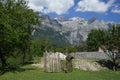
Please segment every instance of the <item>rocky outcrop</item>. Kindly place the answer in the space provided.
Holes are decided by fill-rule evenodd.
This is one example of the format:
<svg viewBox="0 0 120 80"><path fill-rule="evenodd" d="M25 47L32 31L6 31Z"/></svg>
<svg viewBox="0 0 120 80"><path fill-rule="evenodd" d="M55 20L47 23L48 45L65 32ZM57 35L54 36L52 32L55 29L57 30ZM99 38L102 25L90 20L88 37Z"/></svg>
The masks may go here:
<svg viewBox="0 0 120 80"><path fill-rule="evenodd" d="M95 29L109 29L107 28L111 27L111 25L112 23L107 22L103 21L99 21L97 18L93 18L89 20L88 20L84 18L77 17L69 18L62 16L59 17L54 19L49 17L50 16L46 15L40 14L40 19L42 22L41 21L41 26L37 26L37 29L44 30L45 30L46 33L44 34L48 33L48 32L50 29L50 27L52 31L50 32L53 33L51 32L55 33L55 35L59 35L55 38L59 38L62 39L63 42L65 42L69 43L73 45L80 45L81 43L81 41L83 41L87 39L87 36L90 31L90 30ZM51 37L53 36L48 34L47 36Z"/></svg>
<svg viewBox="0 0 120 80"><path fill-rule="evenodd" d="M85 59L77 59L73 62L74 68L75 68L86 71L97 71L105 69L104 67L101 67L101 65L94 61L92 61Z"/></svg>

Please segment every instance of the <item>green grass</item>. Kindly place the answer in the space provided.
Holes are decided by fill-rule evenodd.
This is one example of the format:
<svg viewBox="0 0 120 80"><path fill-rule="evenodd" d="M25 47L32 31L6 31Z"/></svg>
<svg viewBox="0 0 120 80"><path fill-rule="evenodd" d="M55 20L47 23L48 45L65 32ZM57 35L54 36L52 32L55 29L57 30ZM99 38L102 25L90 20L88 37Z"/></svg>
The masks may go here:
<svg viewBox="0 0 120 80"><path fill-rule="evenodd" d="M63 72L59 73L46 73L43 71L44 70L36 67L33 67L29 65L23 67L24 70L19 72L18 71L14 72L8 72L2 75L0 75L0 80L120 80L120 71L115 72L113 71L108 70L104 71L97 71L95 72L91 71L87 71L75 70L71 73L67 73L67 74Z"/></svg>

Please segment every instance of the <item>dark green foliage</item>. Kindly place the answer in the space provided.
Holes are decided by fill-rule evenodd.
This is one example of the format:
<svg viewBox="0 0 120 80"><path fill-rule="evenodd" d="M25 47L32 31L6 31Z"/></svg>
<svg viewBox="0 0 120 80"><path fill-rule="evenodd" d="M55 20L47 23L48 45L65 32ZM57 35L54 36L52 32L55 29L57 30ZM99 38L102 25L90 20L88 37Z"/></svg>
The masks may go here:
<svg viewBox="0 0 120 80"><path fill-rule="evenodd" d="M7 63L7 58L11 57L12 58L11 56L13 56L15 51L18 50L19 52L17 53L21 53L22 59L23 57L23 63L27 52L28 50L29 52L30 40L31 33L33 29L33 25L37 24L38 22L38 16L32 11L34 10L29 9L27 6L27 5L26 1L22 0L6 0L4 4L2 1L3 0L0 0L0 11L1 9L0 14L0 58L2 65L2 67L7 67L9 63Z"/></svg>
<svg viewBox="0 0 120 80"><path fill-rule="evenodd" d="M44 55L42 54L46 51L48 51L52 50L52 45L50 40L46 37L41 37L43 38L34 38L36 39L32 40L31 49L31 54L34 56L39 56L40 57Z"/></svg>
<svg viewBox="0 0 120 80"><path fill-rule="evenodd" d="M106 39L105 44L104 44L101 46L105 52L106 52L110 59L112 63L112 68L113 70L117 70L117 68L120 63L119 64L120 56L120 25L113 25L113 27L109 29L106 33Z"/></svg>
<svg viewBox="0 0 120 80"><path fill-rule="evenodd" d="M117 70L117 68L120 63L119 64L120 54L120 25L119 24L117 25L113 25L112 27L105 31L103 30L92 30L88 35L87 43L88 47L88 51L97 51L100 46L109 57L111 62L112 62L111 65L112 63L112 68L113 70Z"/></svg>
<svg viewBox="0 0 120 80"><path fill-rule="evenodd" d="M89 51L97 51L99 47L103 44L104 44L105 40L105 32L104 31L99 29L100 30L91 30L89 34L88 35L87 41L85 42L87 42L88 50Z"/></svg>
<svg viewBox="0 0 120 80"><path fill-rule="evenodd" d="M47 37L50 41L51 39L51 44L55 46L56 47L62 47L66 46L67 42L67 39L61 35L58 31L56 31L51 28L47 27L42 27L44 28L39 28L41 29L37 28L37 30L35 32L33 37L36 38L40 38Z"/></svg>
<svg viewBox="0 0 120 80"><path fill-rule="evenodd" d="M73 46L69 44L65 46L64 47L54 48L55 51L61 52L67 54L65 53L70 53L79 52L86 51L86 47L82 45L77 46Z"/></svg>

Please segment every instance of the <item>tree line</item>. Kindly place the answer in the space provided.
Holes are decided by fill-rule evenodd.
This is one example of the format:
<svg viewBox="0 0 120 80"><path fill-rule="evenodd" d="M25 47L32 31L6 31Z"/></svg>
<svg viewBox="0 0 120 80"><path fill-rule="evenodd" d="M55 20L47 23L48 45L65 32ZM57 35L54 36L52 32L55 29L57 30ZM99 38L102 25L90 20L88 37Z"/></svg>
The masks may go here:
<svg viewBox="0 0 120 80"><path fill-rule="evenodd" d="M86 40L87 46L88 51L97 51L99 47L103 49L104 52L108 55L109 59L111 62L112 63L111 66L113 70L117 70L118 67L120 63L120 25L118 24L116 24L114 25L108 29L106 30L99 29L97 30L95 29L90 31L90 33L88 35L87 42Z"/></svg>

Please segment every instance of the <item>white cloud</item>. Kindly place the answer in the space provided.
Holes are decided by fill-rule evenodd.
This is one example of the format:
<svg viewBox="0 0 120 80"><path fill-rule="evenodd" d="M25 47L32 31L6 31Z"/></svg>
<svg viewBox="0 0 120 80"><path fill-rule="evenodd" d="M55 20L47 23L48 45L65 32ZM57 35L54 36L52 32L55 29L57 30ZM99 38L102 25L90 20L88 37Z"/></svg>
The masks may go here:
<svg viewBox="0 0 120 80"><path fill-rule="evenodd" d="M104 12L108 11L110 7L111 7L114 2L114 0L110 0L106 3L101 0L81 0L80 2L79 0L78 7L77 5L76 11L80 11L83 12L87 11L92 12Z"/></svg>
<svg viewBox="0 0 120 80"><path fill-rule="evenodd" d="M113 13L115 13L120 14L120 5L115 5L111 11Z"/></svg>
<svg viewBox="0 0 120 80"><path fill-rule="evenodd" d="M111 12L116 13L120 14L120 9L111 10L113 11Z"/></svg>
<svg viewBox="0 0 120 80"><path fill-rule="evenodd" d="M28 0L29 2L28 6L32 9L34 9L36 11L40 11L45 13L49 13L53 12L60 15L61 14L67 13L67 12L74 4L74 0Z"/></svg>

